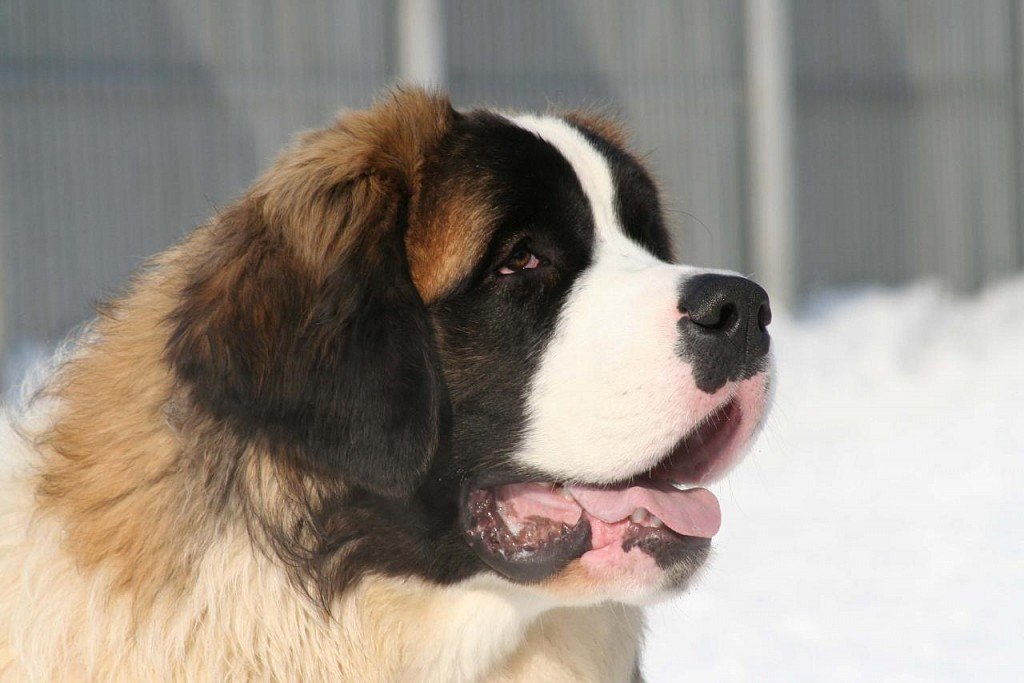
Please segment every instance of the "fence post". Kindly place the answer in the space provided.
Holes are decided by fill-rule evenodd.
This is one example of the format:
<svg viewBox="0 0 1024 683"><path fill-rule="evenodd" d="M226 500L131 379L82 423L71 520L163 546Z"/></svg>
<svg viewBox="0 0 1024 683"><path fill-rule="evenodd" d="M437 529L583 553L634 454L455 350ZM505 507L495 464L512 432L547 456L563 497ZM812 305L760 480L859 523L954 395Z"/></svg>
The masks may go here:
<svg viewBox="0 0 1024 683"><path fill-rule="evenodd" d="M792 65L790 51L790 9L788 0L745 0L744 15L746 63L746 110L748 149L749 211L749 241L754 277L766 287L777 310L792 310L795 300L798 274L795 270L793 250L795 246L794 171L792 140Z"/></svg>
<svg viewBox="0 0 1024 683"><path fill-rule="evenodd" d="M7 284L6 280L8 260L9 256L7 251L8 227L5 199L5 188L10 187L10 183L3 182L3 168L0 164L0 218L0 398L2 400L6 384L13 379L6 376L6 370L11 364L8 358L10 352L8 336L6 326ZM2 138L0 138L0 156L3 152L2 145Z"/></svg>
<svg viewBox="0 0 1024 683"><path fill-rule="evenodd" d="M446 81L446 67L442 0L398 0L396 15L396 42L398 73L399 79L405 83L413 83L425 86L445 87Z"/></svg>
<svg viewBox="0 0 1024 683"><path fill-rule="evenodd" d="M1015 235L1016 257L1014 265L1019 269L1024 268L1024 0L1016 0L1010 4L1010 13L1012 24L1011 30L1013 94L1012 121L1015 133L1014 144L1014 184L1016 189L1014 193L1016 230Z"/></svg>

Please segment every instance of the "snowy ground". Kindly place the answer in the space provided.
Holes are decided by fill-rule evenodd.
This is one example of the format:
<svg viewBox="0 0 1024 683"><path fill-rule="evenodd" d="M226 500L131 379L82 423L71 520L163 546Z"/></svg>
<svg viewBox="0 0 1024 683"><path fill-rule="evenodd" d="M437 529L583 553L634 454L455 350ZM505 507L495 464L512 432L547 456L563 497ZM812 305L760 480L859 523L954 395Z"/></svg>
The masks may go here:
<svg viewBox="0 0 1024 683"><path fill-rule="evenodd" d="M1024 681L1024 279L1017 279L971 299L950 299L936 288L917 287L899 292L869 291L821 302L803 322L778 320L772 327L780 387L769 424L745 464L715 489L722 502L724 523L713 564L692 592L651 612L645 670L650 681Z"/></svg>

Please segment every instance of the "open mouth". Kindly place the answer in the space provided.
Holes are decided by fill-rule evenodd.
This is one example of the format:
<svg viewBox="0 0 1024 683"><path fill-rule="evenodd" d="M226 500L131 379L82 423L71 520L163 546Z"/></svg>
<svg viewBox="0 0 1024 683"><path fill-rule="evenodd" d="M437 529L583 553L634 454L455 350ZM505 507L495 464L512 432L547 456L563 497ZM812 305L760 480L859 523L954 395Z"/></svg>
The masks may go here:
<svg viewBox="0 0 1024 683"><path fill-rule="evenodd" d="M551 481L521 481L468 489L463 499L462 520L466 540L489 566L514 580L526 582L538 581L553 575L578 558L611 558L638 551L651 557L662 570L687 558L699 565L707 553L710 542L721 526L721 512L716 496L698 484L708 483L725 471L736 457L742 414L738 400L732 399L712 412L651 469L613 484L597 485Z"/></svg>

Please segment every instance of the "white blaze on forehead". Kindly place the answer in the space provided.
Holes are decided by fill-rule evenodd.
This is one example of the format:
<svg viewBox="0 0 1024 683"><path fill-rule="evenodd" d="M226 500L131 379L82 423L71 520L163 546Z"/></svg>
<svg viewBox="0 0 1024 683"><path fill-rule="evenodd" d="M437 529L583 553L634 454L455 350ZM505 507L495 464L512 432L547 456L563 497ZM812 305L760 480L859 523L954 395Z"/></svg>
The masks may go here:
<svg viewBox="0 0 1024 683"><path fill-rule="evenodd" d="M608 159L594 147L579 130L560 118L534 115L511 116L511 121L520 127L533 133L551 145L569 162L579 181L590 206L595 227L595 254L608 250L623 256L634 256L646 260L654 260L653 256L626 238L618 217L616 206L616 189Z"/></svg>

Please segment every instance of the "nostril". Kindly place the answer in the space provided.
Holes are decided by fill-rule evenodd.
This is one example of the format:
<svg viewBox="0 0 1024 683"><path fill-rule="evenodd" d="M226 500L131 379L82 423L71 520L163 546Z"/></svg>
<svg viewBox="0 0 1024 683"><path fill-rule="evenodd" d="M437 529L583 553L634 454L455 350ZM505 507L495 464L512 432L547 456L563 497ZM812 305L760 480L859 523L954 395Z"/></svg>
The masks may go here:
<svg viewBox="0 0 1024 683"><path fill-rule="evenodd" d="M764 301L759 307L757 314L757 322L760 329L765 332L772 319L772 315L770 307L768 303Z"/></svg>
<svg viewBox="0 0 1024 683"><path fill-rule="evenodd" d="M735 304L731 302L727 302L720 309L717 321L702 326L714 330L728 330L735 324L739 316L737 308Z"/></svg>
<svg viewBox="0 0 1024 683"><path fill-rule="evenodd" d="M716 305L706 305L694 310L682 309L683 317L695 325L710 332L728 332L735 326L740 317L740 312L736 304L730 300Z"/></svg>

